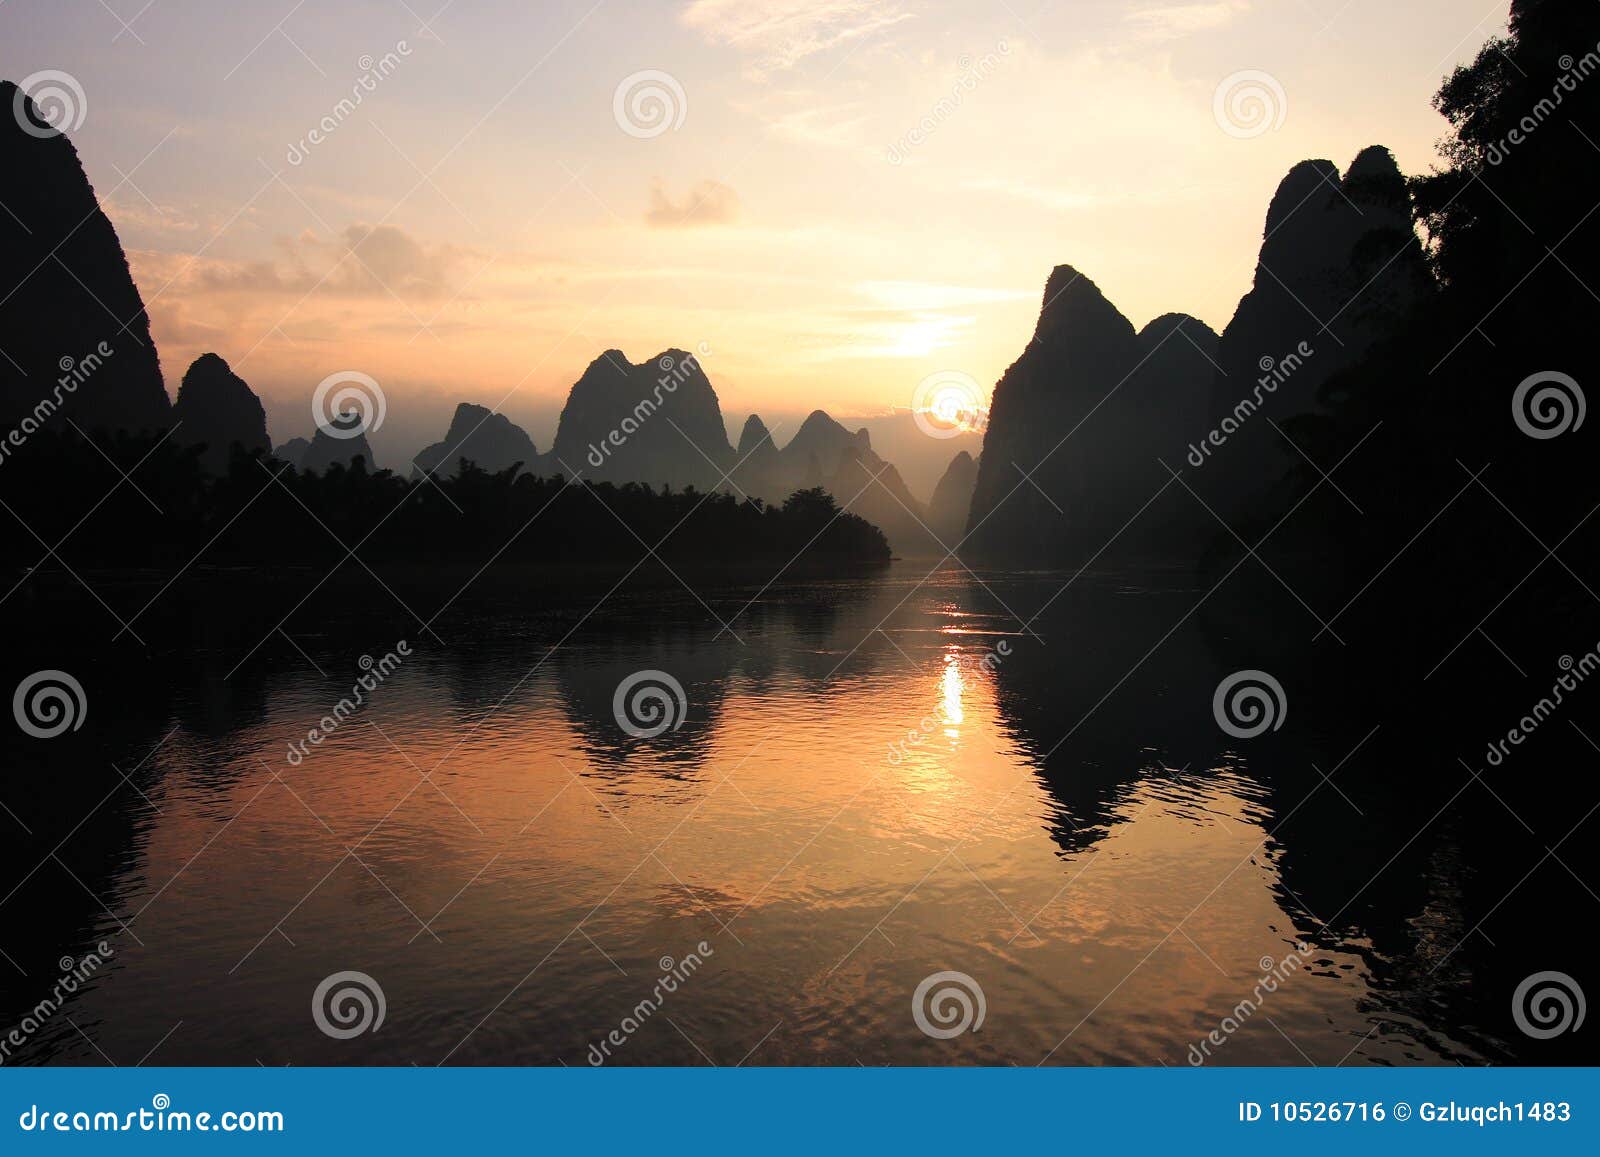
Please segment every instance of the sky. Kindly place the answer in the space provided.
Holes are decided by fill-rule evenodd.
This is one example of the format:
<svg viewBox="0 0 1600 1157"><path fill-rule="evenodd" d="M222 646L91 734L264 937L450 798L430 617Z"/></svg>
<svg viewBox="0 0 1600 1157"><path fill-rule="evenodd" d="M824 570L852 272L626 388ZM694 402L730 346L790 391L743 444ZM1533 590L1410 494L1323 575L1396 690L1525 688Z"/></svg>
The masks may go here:
<svg viewBox="0 0 1600 1157"><path fill-rule="evenodd" d="M72 140L121 239L146 302L170 394L195 356L218 351L264 400L274 441L312 432L311 390L330 373L356 369L381 383L389 410L370 440L382 465L440 438L458 401L502 410L548 449L566 392L590 362L613 347L639 363L672 346L698 352L733 433L756 411L785 439L814 408L856 427L907 409L929 374L967 374L987 392L1030 337L1050 268L1072 263L1138 326L1168 311L1191 313L1220 330L1249 286L1270 195L1295 161L1325 157L1343 168L1365 145L1387 144L1408 174L1429 170L1446 125L1429 104L1442 78L1504 28L1508 0L988 0L980 4L890 0L259 0L0 0L0 75L18 81L43 69L66 71L82 89ZM899 438L902 472L925 496L953 443Z"/></svg>

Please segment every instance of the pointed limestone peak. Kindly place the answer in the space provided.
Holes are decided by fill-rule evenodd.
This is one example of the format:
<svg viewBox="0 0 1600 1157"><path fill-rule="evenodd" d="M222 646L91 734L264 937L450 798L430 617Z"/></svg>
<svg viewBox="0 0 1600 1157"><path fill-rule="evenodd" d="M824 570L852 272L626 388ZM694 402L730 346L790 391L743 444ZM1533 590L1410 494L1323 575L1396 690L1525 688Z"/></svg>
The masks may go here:
<svg viewBox="0 0 1600 1157"><path fill-rule="evenodd" d="M1332 161L1324 159L1304 160L1293 166L1280 183L1271 200L1265 221L1264 236L1270 237L1286 222L1298 214L1311 203L1316 203L1320 194L1337 195L1341 180L1338 168Z"/></svg>
<svg viewBox="0 0 1600 1157"><path fill-rule="evenodd" d="M1095 334L1115 333L1132 338L1132 325L1105 296L1095 283L1072 266L1063 264L1055 267L1047 280L1034 341L1053 341L1081 339Z"/></svg>
<svg viewBox="0 0 1600 1157"><path fill-rule="evenodd" d="M1409 214L1409 197L1405 178L1392 152L1384 146L1374 145L1361 150L1346 172L1342 189L1346 196L1360 204L1369 204Z"/></svg>
<svg viewBox="0 0 1600 1157"><path fill-rule="evenodd" d="M770 431L758 415L752 413L747 419L742 429L737 446L737 454L741 459L758 451L758 447L772 445Z"/></svg>

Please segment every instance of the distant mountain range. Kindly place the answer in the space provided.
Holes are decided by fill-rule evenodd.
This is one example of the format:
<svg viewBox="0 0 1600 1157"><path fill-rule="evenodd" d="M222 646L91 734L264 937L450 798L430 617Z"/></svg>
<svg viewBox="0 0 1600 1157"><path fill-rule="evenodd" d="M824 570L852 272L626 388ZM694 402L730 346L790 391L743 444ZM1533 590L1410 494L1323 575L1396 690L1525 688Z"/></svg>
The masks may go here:
<svg viewBox="0 0 1600 1157"><path fill-rule="evenodd" d="M1049 274L1034 337L996 385L981 454L957 453L926 504L872 445L867 429L851 430L818 409L781 445L759 415L748 416L736 445L730 443L720 401L696 354L672 348L636 365L616 348L597 356L572 386L548 453L505 416L471 403L459 404L442 439L420 451L405 473L455 475L463 458L489 470L733 493L777 504L797 490L822 486L840 505L882 529L897 554L938 556L958 545L971 557L1046 563L1132 553L1185 557L1247 512L1255 495L1303 457L1288 427L1323 404L1318 390L1384 336L1430 284L1403 177L1386 148L1365 149L1343 175L1330 161L1303 161L1283 179L1268 209L1255 281L1221 336L1193 317L1168 313L1137 331L1084 273L1064 264ZM222 474L234 452L261 453L315 473L362 459L370 471L379 467L354 414L272 449L261 401L216 353L197 358L169 404L145 309L120 245L66 136L1 117L0 282L16 286L0 307L0 421L17 428L160 430L176 425L176 444L194 446L205 471ZM0 81L0 106L37 114L11 83Z"/></svg>

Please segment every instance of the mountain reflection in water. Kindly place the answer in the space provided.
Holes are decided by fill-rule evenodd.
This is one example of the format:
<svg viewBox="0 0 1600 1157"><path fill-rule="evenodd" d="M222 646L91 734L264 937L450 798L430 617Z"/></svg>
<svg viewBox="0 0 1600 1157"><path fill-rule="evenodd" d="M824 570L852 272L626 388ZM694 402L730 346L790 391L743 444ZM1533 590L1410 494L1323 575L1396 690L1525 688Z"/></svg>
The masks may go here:
<svg viewBox="0 0 1600 1157"><path fill-rule="evenodd" d="M361 709L295 766L284 757L351 687L359 653L382 654L389 640L300 639L317 666L288 660L221 681L201 653L165 699L147 688L120 704L96 697L97 750L76 753L71 822L106 791L112 794L49 863L48 844L12 848L7 867L7 949L19 967L0 988L9 1025L47 994L57 961L105 939L115 955L9 1062L156 1063L588 1064L591 1046L632 1017L608 1064L1191 1064L1191 1047L1232 1017L1213 1063L1323 1064L1516 1061L1520 1041L1502 1030L1506 989L1473 983L1486 966L1462 892L1485 868L1468 854L1469 803L1427 824L1444 798L1395 792L1413 755L1379 724L1293 699L1285 727L1253 741L1229 738L1212 717L1212 691L1235 666L1217 657L1187 581L1147 575L983 575L900 564L877 578L773 586L722 631L691 596L620 595L552 651L583 609L482 608L441 624L447 647L422 639ZM319 1032L308 1007L319 981L347 968L374 976L387 999L382 1029L343 1041ZM612 712L617 684L643 668L671 673L688 699L682 726L646 740L624 733ZM939 1040L918 1028L911 996L925 976L964 972L984 994L982 1029ZM1303 941L1306 961L1242 1017L1239 1003ZM637 1006L691 953L699 966L641 1018ZM44 790L9 803L22 822L52 806ZM751 589L712 599L725 621L757 593Z"/></svg>

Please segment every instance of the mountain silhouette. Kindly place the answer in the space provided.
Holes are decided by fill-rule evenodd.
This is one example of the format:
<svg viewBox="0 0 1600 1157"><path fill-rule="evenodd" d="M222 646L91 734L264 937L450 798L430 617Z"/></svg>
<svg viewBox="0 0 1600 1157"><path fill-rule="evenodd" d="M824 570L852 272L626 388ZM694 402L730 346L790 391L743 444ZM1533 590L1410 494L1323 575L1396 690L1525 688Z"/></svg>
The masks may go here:
<svg viewBox="0 0 1600 1157"><path fill-rule="evenodd" d="M545 465L529 435L505 416L479 405L463 402L457 406L444 439L425 448L413 458L414 474L425 470L453 477L459 469L460 461L463 457L493 474L520 464L524 472L543 473Z"/></svg>
<svg viewBox="0 0 1600 1157"><path fill-rule="evenodd" d="M978 474L978 463L969 452L963 450L956 454L935 487L928 509L930 529L952 550L956 547L964 535Z"/></svg>
<svg viewBox="0 0 1600 1157"><path fill-rule="evenodd" d="M751 414L742 429L736 450L737 467L733 478L742 489L747 489L741 480L751 480L751 484L760 489L763 480L776 473L780 467L781 459L779 450L768 428L758 415Z"/></svg>
<svg viewBox="0 0 1600 1157"><path fill-rule="evenodd" d="M1165 314L1137 332L1089 280L1068 265L1051 273L1034 337L995 389L971 511L969 549L976 555L1032 561L1080 561L1103 554L1190 560L1208 539L1244 520L1265 493L1303 459L1283 425L1318 408L1322 386L1398 327L1430 285L1425 256L1413 229L1406 183L1387 148L1365 148L1343 176L1330 161L1301 162L1282 180L1269 206L1255 281L1221 336L1186 314Z"/></svg>
<svg viewBox="0 0 1600 1157"><path fill-rule="evenodd" d="M1071 266L1061 265L1047 279L1040 316L1032 340L995 386L970 513L970 549L979 555L1040 560L1093 554L1091 525L1106 516L1105 504L1098 500L1095 463L1116 457L1098 412L1140 363L1140 341L1132 326L1091 281Z"/></svg>
<svg viewBox="0 0 1600 1157"><path fill-rule="evenodd" d="M295 437L280 445L273 448L271 453L275 459L292 465L297 469L301 468L311 444L308 439L301 437Z"/></svg>
<svg viewBox="0 0 1600 1157"><path fill-rule="evenodd" d="M797 490L820 487L832 495L841 508L858 515L882 529L896 553L904 555L944 554L927 524L928 513L923 503L912 494L895 467L875 453L866 428L852 432L821 409L810 413L792 439L780 449L772 449L765 424L754 414L746 423L739 443L745 454L733 481L745 494L775 503Z"/></svg>
<svg viewBox="0 0 1600 1157"><path fill-rule="evenodd" d="M1415 234L1407 185L1391 153L1379 145L1362 150L1343 177L1330 160L1311 160L1295 165L1281 182L1268 208L1254 282L1220 337L1211 396L1211 420L1195 436L1195 486L1230 525L1289 468L1302 460L1282 428L1291 418L1318 411L1322 385L1361 358L1374 342L1393 332L1432 285L1422 246ZM1206 446L1205 438L1213 428L1221 431L1225 444Z"/></svg>
<svg viewBox="0 0 1600 1157"><path fill-rule="evenodd" d="M705 490L717 489L734 460L717 396L695 355L674 348L636 366L614 348L597 357L573 386L561 414L549 462L569 477Z"/></svg>
<svg viewBox="0 0 1600 1157"><path fill-rule="evenodd" d="M321 474L336 464L351 468L357 458L362 459L367 469L372 472L378 469L364 431L361 416L353 411L342 414L326 427L318 426L298 465L304 471Z"/></svg>
<svg viewBox="0 0 1600 1157"><path fill-rule="evenodd" d="M0 308L0 420L10 427L30 412L38 425L67 430L69 420L83 431L163 429L171 423L171 411L145 309L112 224L101 209L72 143L43 122L31 100L10 81L0 81L0 204L0 281L7 294Z"/></svg>
<svg viewBox="0 0 1600 1157"><path fill-rule="evenodd" d="M896 469L873 452L867 430L852 432L821 410L813 412L786 446L776 447L763 420L752 414L743 426L737 450L730 445L718 396L695 356L675 348L635 366L618 350L609 350L591 363L569 394L545 468L589 480L726 491L778 505L799 490L822 488L843 508L882 529L895 552L916 554L943 553L925 527L926 509L906 486Z"/></svg>
<svg viewBox="0 0 1600 1157"><path fill-rule="evenodd" d="M264 409L259 399L244 381L232 372L227 362L215 353L206 353L194 361L183 378L172 413L176 427L173 437L185 445L205 445L200 461L206 471L214 475L225 474L233 447L237 446L247 454L254 451L269 452L271 448Z"/></svg>

